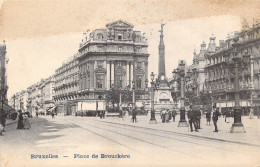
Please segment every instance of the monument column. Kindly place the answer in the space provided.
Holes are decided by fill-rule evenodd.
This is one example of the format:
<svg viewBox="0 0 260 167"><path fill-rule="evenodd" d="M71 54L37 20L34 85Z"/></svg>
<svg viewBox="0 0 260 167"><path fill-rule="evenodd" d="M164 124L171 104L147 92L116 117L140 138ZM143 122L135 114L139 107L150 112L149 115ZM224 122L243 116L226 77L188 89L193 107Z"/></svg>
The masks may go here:
<svg viewBox="0 0 260 167"><path fill-rule="evenodd" d="M164 41L163 36L164 38L163 32L163 28L165 24L161 24L161 28L160 33L161 31L160 38L160 42L158 47L159 53L159 57L158 72L158 79L162 79L161 78L162 75L166 76L165 67L165 48Z"/></svg>

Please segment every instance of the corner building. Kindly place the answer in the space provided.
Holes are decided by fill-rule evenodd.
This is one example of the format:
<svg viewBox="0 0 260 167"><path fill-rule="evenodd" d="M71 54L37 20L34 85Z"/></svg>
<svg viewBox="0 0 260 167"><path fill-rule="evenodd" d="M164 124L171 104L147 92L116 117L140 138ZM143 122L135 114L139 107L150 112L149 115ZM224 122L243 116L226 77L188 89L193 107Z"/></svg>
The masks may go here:
<svg viewBox="0 0 260 167"><path fill-rule="evenodd" d="M145 91L145 80L148 79L148 59L149 55L147 52L147 46L148 48L147 40L141 32L132 30L134 26L126 22L119 20L106 25L106 29L97 29L86 36L80 44L78 61L79 63L79 101L90 100L101 101L105 102L105 92L114 86L124 89L128 87L132 88L132 84L134 80L137 97L137 103L145 97L141 93Z"/></svg>

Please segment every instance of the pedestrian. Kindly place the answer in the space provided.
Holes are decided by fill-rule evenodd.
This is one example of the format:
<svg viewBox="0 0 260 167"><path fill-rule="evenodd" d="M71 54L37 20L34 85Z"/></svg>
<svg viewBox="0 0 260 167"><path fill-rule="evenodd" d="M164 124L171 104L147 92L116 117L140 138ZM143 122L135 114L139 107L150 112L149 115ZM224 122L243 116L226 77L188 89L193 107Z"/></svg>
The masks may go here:
<svg viewBox="0 0 260 167"><path fill-rule="evenodd" d="M168 123L170 119L169 110L167 108L165 115L165 119L166 123Z"/></svg>
<svg viewBox="0 0 260 167"><path fill-rule="evenodd" d="M197 129L201 129L200 126L201 115L201 111L198 107L195 111L195 119L197 127Z"/></svg>
<svg viewBox="0 0 260 167"><path fill-rule="evenodd" d="M24 128L25 129L30 129L31 127L29 119L29 114L24 114L23 122Z"/></svg>
<svg viewBox="0 0 260 167"><path fill-rule="evenodd" d="M217 124L218 118L220 115L219 111L216 109L216 106L213 106L213 111L212 118L214 125L215 129L216 130L212 132L218 132L218 129Z"/></svg>
<svg viewBox="0 0 260 167"><path fill-rule="evenodd" d="M135 107L132 111L132 121L135 122L137 121L136 118L137 113Z"/></svg>
<svg viewBox="0 0 260 167"><path fill-rule="evenodd" d="M206 114L206 116L207 124L205 125L210 126L211 118L211 111L209 109Z"/></svg>
<svg viewBox="0 0 260 167"><path fill-rule="evenodd" d="M231 115L231 111L229 109L226 111L225 118L225 122L228 123L229 123L229 118Z"/></svg>
<svg viewBox="0 0 260 167"><path fill-rule="evenodd" d="M249 119L253 119L254 115L254 111L252 107L250 107Z"/></svg>
<svg viewBox="0 0 260 167"><path fill-rule="evenodd" d="M165 123L166 111L164 108L161 112L161 115L162 123Z"/></svg>
<svg viewBox="0 0 260 167"><path fill-rule="evenodd" d="M37 119L39 114L37 110L36 112L36 117Z"/></svg>
<svg viewBox="0 0 260 167"><path fill-rule="evenodd" d="M193 132L193 128L192 123L194 126L194 128L196 132L200 132L197 130L197 126L195 121L196 121L194 110L193 111L192 107L191 105L188 111L188 117L190 126L191 132Z"/></svg>
<svg viewBox="0 0 260 167"><path fill-rule="evenodd" d="M173 110L172 113L173 122L175 122L175 118L177 114L176 110Z"/></svg>
<svg viewBox="0 0 260 167"><path fill-rule="evenodd" d="M23 120L23 116L21 110L19 110L18 113L19 113L18 120L18 124L17 129L23 129L24 127Z"/></svg>
<svg viewBox="0 0 260 167"><path fill-rule="evenodd" d="M1 111L0 120L0 124L1 124L3 128L2 132L7 132L5 130L5 126L6 122L7 114L6 115L3 109Z"/></svg>
<svg viewBox="0 0 260 167"><path fill-rule="evenodd" d="M52 118L53 120L55 115L53 111L51 114L52 116Z"/></svg>

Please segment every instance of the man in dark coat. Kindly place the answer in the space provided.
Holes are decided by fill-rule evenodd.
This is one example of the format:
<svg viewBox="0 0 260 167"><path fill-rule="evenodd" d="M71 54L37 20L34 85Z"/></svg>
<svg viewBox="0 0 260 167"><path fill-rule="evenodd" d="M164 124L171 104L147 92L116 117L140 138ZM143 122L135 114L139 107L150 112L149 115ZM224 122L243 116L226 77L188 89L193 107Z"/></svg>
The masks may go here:
<svg viewBox="0 0 260 167"><path fill-rule="evenodd" d="M132 110L132 121L135 122L136 122L136 118L137 112L135 108Z"/></svg>
<svg viewBox="0 0 260 167"><path fill-rule="evenodd" d="M3 109L0 114L1 114L0 117L0 122L3 127L3 132L5 132L5 126L6 122L7 114L6 115Z"/></svg>
<svg viewBox="0 0 260 167"><path fill-rule="evenodd" d="M173 110L172 113L173 122L175 122L175 118L177 114L176 110Z"/></svg>
<svg viewBox="0 0 260 167"><path fill-rule="evenodd" d="M194 110L193 111L192 106L190 106L190 109L188 111L188 117L190 126L191 132L193 132L193 128L192 125L193 123L196 132L200 132L197 130L197 126L195 120L196 122L196 118Z"/></svg>
<svg viewBox="0 0 260 167"><path fill-rule="evenodd" d="M201 115L201 111L198 107L195 111L195 116L197 129L200 129L200 125Z"/></svg>
<svg viewBox="0 0 260 167"><path fill-rule="evenodd" d="M19 112L18 120L18 124L17 129L24 129L23 118L23 116L21 110L17 111Z"/></svg>
<svg viewBox="0 0 260 167"><path fill-rule="evenodd" d="M214 132L218 132L218 129L217 124L218 118L220 115L219 111L217 110L215 106L213 106L213 112L212 119L214 124L215 130Z"/></svg>

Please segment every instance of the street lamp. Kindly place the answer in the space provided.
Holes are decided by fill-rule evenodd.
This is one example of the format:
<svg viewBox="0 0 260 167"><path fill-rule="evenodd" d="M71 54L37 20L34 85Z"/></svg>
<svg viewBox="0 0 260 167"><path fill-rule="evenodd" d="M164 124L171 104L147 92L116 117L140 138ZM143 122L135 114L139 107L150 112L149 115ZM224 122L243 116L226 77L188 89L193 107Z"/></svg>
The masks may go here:
<svg viewBox="0 0 260 167"><path fill-rule="evenodd" d="M151 81L151 118L149 122L149 124L157 124L157 122L155 118L154 102L154 91L155 87L154 78L154 74L152 71L150 75Z"/></svg>
<svg viewBox="0 0 260 167"><path fill-rule="evenodd" d="M237 54L241 51L238 51L238 45L236 42L234 45L233 43L234 49L234 56L236 56L232 58L232 62L226 62L226 66L231 72L232 73L233 71L234 77L235 96L234 116L234 122L232 125L230 132L233 133L244 133L246 132L243 125L241 121L241 110L242 110L239 103L240 99L239 90L239 72L243 71L244 70L243 67L247 67L250 60L250 55L248 55L247 51L244 56L238 57Z"/></svg>
<svg viewBox="0 0 260 167"><path fill-rule="evenodd" d="M135 81L133 79L132 84L132 91L133 89L132 101L133 105L132 103L132 108L135 109Z"/></svg>
<svg viewBox="0 0 260 167"><path fill-rule="evenodd" d="M178 127L187 127L188 125L188 124L185 118L185 108L184 103L185 99L184 94L184 85L185 69L185 64L183 60L181 60L180 64L179 62L179 67L172 72L174 77L175 78L180 77L181 85L181 96L180 103L181 101L180 116L180 120L178 124ZM189 73L186 74L190 75L190 70Z"/></svg>

